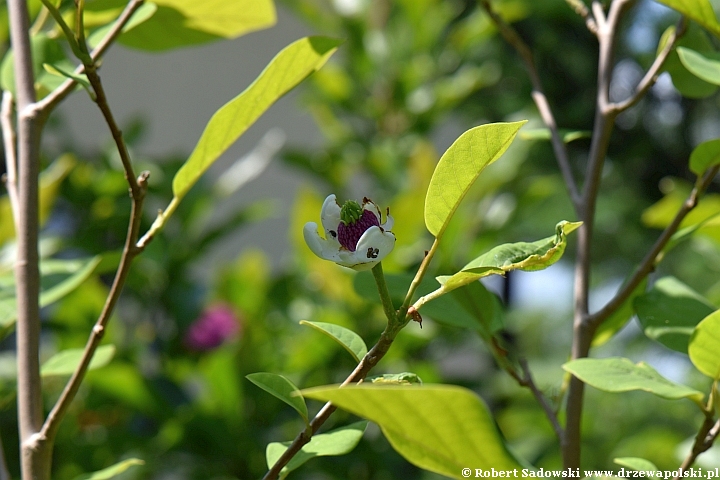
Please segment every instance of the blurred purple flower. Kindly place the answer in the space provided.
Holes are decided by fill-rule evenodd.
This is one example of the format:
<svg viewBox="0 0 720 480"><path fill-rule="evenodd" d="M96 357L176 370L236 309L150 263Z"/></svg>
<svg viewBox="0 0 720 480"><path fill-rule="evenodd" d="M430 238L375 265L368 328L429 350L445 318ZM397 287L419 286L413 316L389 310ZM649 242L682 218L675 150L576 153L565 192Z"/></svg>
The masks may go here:
<svg viewBox="0 0 720 480"><path fill-rule="evenodd" d="M204 351L211 350L221 345L223 342L239 333L240 329L240 324L238 319L230 307L223 305L216 305L206 309L198 320L192 323L186 332L184 339L184 343L189 349L197 351Z"/></svg>

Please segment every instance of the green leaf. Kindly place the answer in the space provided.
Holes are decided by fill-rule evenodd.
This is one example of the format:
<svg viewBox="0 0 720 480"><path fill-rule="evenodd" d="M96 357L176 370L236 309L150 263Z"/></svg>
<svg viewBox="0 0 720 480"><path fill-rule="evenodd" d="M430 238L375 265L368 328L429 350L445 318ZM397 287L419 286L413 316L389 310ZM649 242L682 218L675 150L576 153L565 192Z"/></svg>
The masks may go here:
<svg viewBox="0 0 720 480"><path fill-rule="evenodd" d="M303 320L299 322L302 325L307 325L320 332L328 336L345 348L353 357L358 363L366 355L368 350L366 344L360 336L354 332L344 327L330 323L318 322L312 322Z"/></svg>
<svg viewBox="0 0 720 480"><path fill-rule="evenodd" d="M502 306L500 300L480 283L470 284L465 288L457 290L457 295L439 297L423 306L422 315L430 318L439 323L453 327L466 328L477 330L485 337L502 328ZM386 281L391 297L396 304L402 303L414 276L407 274L386 274ZM377 298L377 288L371 272L360 272L353 277L354 288L359 295L364 298ZM421 282L416 292L419 297L434 291L437 287L437 283L433 279L425 277Z"/></svg>
<svg viewBox="0 0 720 480"><path fill-rule="evenodd" d="M706 97L717 91L717 85L704 81L687 69L680 58L677 49L670 52L663 67L671 76L673 84L684 97L697 99ZM684 47L709 55L713 55L714 49L705 32L695 24L690 23L685 33L677 43L677 48ZM669 26L663 34L658 45L658 53L664 48L671 35L675 32L675 26Z"/></svg>
<svg viewBox="0 0 720 480"><path fill-rule="evenodd" d="M684 353L688 353L688 342L695 326L715 309L706 299L689 287L673 277L663 277L657 281L647 293L638 296L634 302L634 307L641 325L646 335L671 349Z"/></svg>
<svg viewBox="0 0 720 480"><path fill-rule="evenodd" d="M84 349L69 349L59 352L54 355L43 364L41 368L41 375L42 377L71 375L80 363ZM116 351L115 345L102 345L97 348L89 365L89 370L100 368L110 363Z"/></svg>
<svg viewBox="0 0 720 480"><path fill-rule="evenodd" d="M690 339L688 348L688 352L690 359L697 369L704 374L716 380L720 379L720 348L717 347L720 345L720 309L704 318L695 328Z"/></svg>
<svg viewBox="0 0 720 480"><path fill-rule="evenodd" d="M528 121L509 123L496 123L479 126L466 131L453 143L443 155L435 169L426 194L424 216L427 229L437 238L441 237L451 218L471 186L485 167L497 160L507 149L512 142L521 126Z"/></svg>
<svg viewBox="0 0 720 480"><path fill-rule="evenodd" d="M144 50L157 51L205 43L222 39L236 38L245 34L270 27L276 22L276 13L272 0L208 0L200 2L191 0L154 0L158 10L150 19L120 37L119 42L126 46Z"/></svg>
<svg viewBox="0 0 720 480"><path fill-rule="evenodd" d="M120 37L149 19L156 13L158 8L156 4L151 2L147 2L135 11L129 21L122 28ZM86 41L91 48L95 48L115 26L117 22L111 22L93 31L88 37Z"/></svg>
<svg viewBox="0 0 720 480"><path fill-rule="evenodd" d="M409 372L404 372L397 374L384 374L375 376L367 377L366 380L374 384L387 384L406 385L417 384L422 385L422 381L416 374Z"/></svg>
<svg viewBox="0 0 720 480"><path fill-rule="evenodd" d="M361 439L368 423L367 421L359 421L326 433L314 435L309 443L304 446L281 471L280 478L284 478L292 471L296 469L312 458L323 456L338 456L347 454L355 448ZM269 444L266 449L266 458L268 469L272 467L282 455L292 442L274 442Z"/></svg>
<svg viewBox="0 0 720 480"><path fill-rule="evenodd" d="M642 458L632 457L621 457L613 459L613 462L621 466L630 468L636 471L657 471L659 470L654 463L648 460Z"/></svg>
<svg viewBox="0 0 720 480"><path fill-rule="evenodd" d="M451 276L445 276L437 277L442 289L447 292L492 274L501 274L513 270L536 271L549 267L561 258L567 245L567 235L578 228L583 222L573 222L561 221L556 226L556 234L547 238L530 243L524 242L504 244L494 248L470 262L459 272Z"/></svg>
<svg viewBox="0 0 720 480"><path fill-rule="evenodd" d="M40 265L41 281L40 306L45 307L59 300L74 290L91 276L101 261L100 256L89 259L77 260L49 260L41 261ZM1 338L10 331L17 318L17 308L15 298L15 278L12 272L0 272L0 327L2 331Z"/></svg>
<svg viewBox="0 0 720 480"><path fill-rule="evenodd" d="M330 401L338 407L377 423L394 449L410 462L421 468L453 478L460 478L461 470L472 464L473 468L494 469L506 469L521 468L516 459L508 452L486 405L476 394L465 388L448 385L416 386L398 385L352 385L341 388L326 386L303 390L304 395L317 400Z"/></svg>
<svg viewBox="0 0 720 480"><path fill-rule="evenodd" d="M601 359L584 358L571 361L563 365L563 369L569 372L584 382L600 390L613 393L640 390L648 392L660 397L672 400L676 399L687 398L702 406L703 393L687 386L675 383L665 378L650 366L643 362L634 365L628 358L613 357Z"/></svg>
<svg viewBox="0 0 720 480"><path fill-rule="evenodd" d="M546 128L537 128L535 129L523 129L518 135L518 137L524 140L549 140L552 138L550 129ZM593 132L587 131L578 131L563 129L559 129L559 133L564 143L569 143L575 140L586 138L591 138Z"/></svg>
<svg viewBox="0 0 720 480"><path fill-rule="evenodd" d="M85 474L78 476L73 480L108 480L113 478L124 472L133 466L144 465L145 461L135 458L130 458L99 471L93 473Z"/></svg>
<svg viewBox="0 0 720 480"><path fill-rule="evenodd" d="M693 150L690 156L689 165L692 172L699 176L703 175L705 171L714 166L720 164L720 139L714 139L702 143ZM720 62L718 62L718 75L720 75ZM720 77L718 77L718 81L720 81Z"/></svg>
<svg viewBox="0 0 720 480"><path fill-rule="evenodd" d="M76 74L72 71L67 70L58 64L53 64L43 63L43 68L49 73L61 77L74 80L84 88L90 95L92 99L96 99L88 79L85 74Z"/></svg>
<svg viewBox="0 0 720 480"><path fill-rule="evenodd" d="M39 95L41 97L61 84L65 79L49 73L43 69L43 63L55 64L62 62L69 62L58 40L48 37L44 32L31 36L31 50L36 86L40 86ZM8 90L15 94L14 62L13 59L14 56L11 49L5 56L0 67L0 86L4 90Z"/></svg>
<svg viewBox="0 0 720 480"><path fill-rule="evenodd" d="M708 57L691 49L683 47L678 47L677 52L680 60L685 68L699 78L711 84L720 85L720 78L717 77L720 75L720 61Z"/></svg>
<svg viewBox="0 0 720 480"><path fill-rule="evenodd" d="M720 26L712 6L709 0L656 0L659 2L681 13L699 24L715 35L720 37Z"/></svg>
<svg viewBox="0 0 720 480"><path fill-rule="evenodd" d="M289 380L281 375L263 372L246 375L246 378L257 386L284 402L296 410L307 424L309 423L307 407L304 399L298 388Z"/></svg>
<svg viewBox="0 0 720 480"><path fill-rule="evenodd" d="M635 313L633 304L635 299L639 296L645 293L647 285L647 278L645 278L633 291L627 299L622 303L618 309L603 322L597 330L593 339L592 346L594 347L602 345L608 341L619 331L625 326Z"/></svg>
<svg viewBox="0 0 720 480"><path fill-rule="evenodd" d="M307 37L293 43L281 51L247 89L218 110L210 120L196 146L189 158L176 174L173 180L174 201L180 201L201 176L223 152L233 144L272 104L309 75L323 65L341 42L327 37Z"/></svg>

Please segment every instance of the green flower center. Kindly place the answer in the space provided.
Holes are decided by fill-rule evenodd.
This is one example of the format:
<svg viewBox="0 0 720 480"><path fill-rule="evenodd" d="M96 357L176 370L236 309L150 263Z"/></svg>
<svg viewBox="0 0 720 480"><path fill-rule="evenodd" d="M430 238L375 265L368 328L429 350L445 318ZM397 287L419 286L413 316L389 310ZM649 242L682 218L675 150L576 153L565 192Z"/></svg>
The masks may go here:
<svg viewBox="0 0 720 480"><path fill-rule="evenodd" d="M346 225L350 225L355 223L359 220L363 213L363 209L357 202L352 200L347 200L341 208L340 217L342 222Z"/></svg>

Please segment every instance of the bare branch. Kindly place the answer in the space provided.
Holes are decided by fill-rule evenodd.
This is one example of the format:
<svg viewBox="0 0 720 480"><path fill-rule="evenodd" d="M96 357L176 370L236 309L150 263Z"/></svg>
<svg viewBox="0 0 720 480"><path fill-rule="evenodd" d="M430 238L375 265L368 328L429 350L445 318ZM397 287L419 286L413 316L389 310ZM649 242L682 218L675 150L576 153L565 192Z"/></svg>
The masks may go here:
<svg viewBox="0 0 720 480"><path fill-rule="evenodd" d="M587 321L594 327L598 326L620 307L636 288L654 269L657 259L690 211L696 207L699 199L720 170L720 166L715 166L706 172L698 181L688 197L676 214L673 220L665 229L629 279L615 295L602 309L588 317Z"/></svg>
<svg viewBox="0 0 720 480"><path fill-rule="evenodd" d="M0 110L0 123L3 133L3 142L5 154L6 170L6 175L5 182L12 211L16 230L18 229L17 220L19 214L17 180L17 168L16 139L15 126L13 120L13 115L14 101L12 93L8 91L3 91L2 106Z"/></svg>
<svg viewBox="0 0 720 480"><path fill-rule="evenodd" d="M666 44L637 86L633 94L624 101L610 105L610 108L619 113L629 108L637 103L649 90L656 82L660 71L672 50L674 49L679 39L686 32L687 22L685 17L681 17L675 30Z"/></svg>
<svg viewBox="0 0 720 480"><path fill-rule="evenodd" d="M711 415L705 417L696 437L692 448L682 463L679 470L680 475L676 475L672 480L678 480L684 477L682 473L692 466L698 456L709 449L713 444L720 430L720 420L714 421Z"/></svg>
<svg viewBox="0 0 720 480"><path fill-rule="evenodd" d="M526 359L521 359L520 364L523 371L523 376L520 380L520 385L527 387L531 391L539 405L541 406L553 428L557 437L561 444L562 444L564 436L564 432L559 422L555 411L551 406L544 394L540 391L534 381Z"/></svg>
<svg viewBox="0 0 720 480"><path fill-rule="evenodd" d="M593 34L597 35L598 29L597 25L595 21L587 7L582 0L566 0L566 2L577 14L583 18L588 29Z"/></svg>
<svg viewBox="0 0 720 480"><path fill-rule="evenodd" d="M551 108L543 90L541 81L536 68L531 50L514 29L503 20L492 8L489 0L482 0L481 4L498 28L504 39L517 51L527 70L533 87L532 97L545 124L551 132L551 141L556 158L571 199L576 210L579 214L580 202L581 198L572 171L566 146L559 133L558 127Z"/></svg>

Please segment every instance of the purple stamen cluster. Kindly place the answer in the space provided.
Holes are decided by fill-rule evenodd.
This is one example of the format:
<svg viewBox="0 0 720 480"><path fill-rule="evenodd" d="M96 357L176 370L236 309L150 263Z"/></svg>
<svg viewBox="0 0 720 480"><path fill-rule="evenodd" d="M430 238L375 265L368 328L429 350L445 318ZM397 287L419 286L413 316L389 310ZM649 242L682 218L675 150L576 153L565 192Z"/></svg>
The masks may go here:
<svg viewBox="0 0 720 480"><path fill-rule="evenodd" d="M378 217L372 212L364 209L362 215L356 222L345 225L342 221L338 226L338 241L343 247L352 252L356 250L357 244L362 234L372 226L380 226Z"/></svg>

